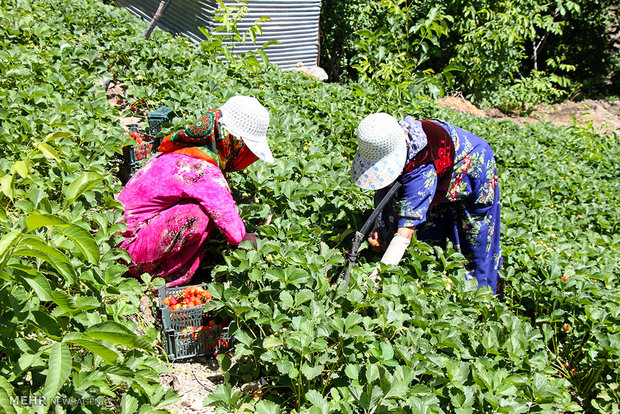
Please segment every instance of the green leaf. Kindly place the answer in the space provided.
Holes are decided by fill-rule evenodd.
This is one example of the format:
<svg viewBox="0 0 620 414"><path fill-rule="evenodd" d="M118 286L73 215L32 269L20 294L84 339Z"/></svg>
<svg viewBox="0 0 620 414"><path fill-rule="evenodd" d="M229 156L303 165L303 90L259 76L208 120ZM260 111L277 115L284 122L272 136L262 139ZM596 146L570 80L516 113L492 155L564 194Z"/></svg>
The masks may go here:
<svg viewBox="0 0 620 414"><path fill-rule="evenodd" d="M65 192L65 206L69 206L79 197L84 193L101 181L105 178L98 173L92 172L88 172L76 178L66 189Z"/></svg>
<svg viewBox="0 0 620 414"><path fill-rule="evenodd" d="M37 147L44 156L49 159L54 159L58 161L60 161L60 156L59 154L53 147L46 143L41 143L37 145Z"/></svg>
<svg viewBox="0 0 620 414"><path fill-rule="evenodd" d="M463 362L450 360L446 360L445 364L450 382L456 387L460 389L462 388L469 375L470 370L468 365Z"/></svg>
<svg viewBox="0 0 620 414"><path fill-rule="evenodd" d="M35 230L41 227L50 226L58 226L56 225L64 226L68 225L66 221L59 217L47 214L30 214L26 219L26 224L29 231Z"/></svg>
<svg viewBox="0 0 620 414"><path fill-rule="evenodd" d="M245 59L245 63L249 65L254 68L260 68L260 63L256 58L255 56L251 55Z"/></svg>
<svg viewBox="0 0 620 414"><path fill-rule="evenodd" d="M22 236L21 232L17 230L14 230L9 233L0 239L0 270L4 269L4 264L8 258L12 248L19 242Z"/></svg>
<svg viewBox="0 0 620 414"><path fill-rule="evenodd" d="M22 353L18 360L18 364L19 372L15 372L19 377L23 372L27 370L34 364L41 361L41 355L44 351L40 350L36 353L30 352L26 352Z"/></svg>
<svg viewBox="0 0 620 414"><path fill-rule="evenodd" d="M282 291L279 296L280 302L280 303L284 309L288 309L294 306L294 300L292 296L289 292L285 291Z"/></svg>
<svg viewBox="0 0 620 414"><path fill-rule="evenodd" d="M68 137L73 136L73 134L68 132L58 131L45 136L44 142L47 142L52 141L56 139L64 137Z"/></svg>
<svg viewBox="0 0 620 414"><path fill-rule="evenodd" d="M63 234L74 242L89 263L98 265L100 257L100 251L94 237L87 231L77 225L73 224L65 228L63 227L57 227L53 228L53 231Z"/></svg>
<svg viewBox="0 0 620 414"><path fill-rule="evenodd" d="M394 356L394 352L392 347L388 343L382 342L380 346L381 346L381 358L385 361L391 360Z"/></svg>
<svg viewBox="0 0 620 414"><path fill-rule="evenodd" d="M274 336L268 336L264 338L263 343L263 347L267 349L270 349L281 345L282 343L281 339L278 338Z"/></svg>
<svg viewBox="0 0 620 414"><path fill-rule="evenodd" d="M324 365L318 365L314 367L312 367L306 364L303 364L301 370L302 374L309 380L311 380L315 378L322 373L324 369Z"/></svg>
<svg viewBox="0 0 620 414"><path fill-rule="evenodd" d="M314 298L314 293L308 289L303 289L296 293L295 298L295 307L297 307L302 304L311 300Z"/></svg>
<svg viewBox="0 0 620 414"><path fill-rule="evenodd" d="M76 276L74 268L64 254L58 250L46 244L38 237L27 236L22 238L22 242L24 246L20 245L14 249L13 254L16 255L35 257L44 260L59 272L68 282L72 284L75 282ZM34 248L28 248L25 245L29 245Z"/></svg>
<svg viewBox="0 0 620 414"><path fill-rule="evenodd" d="M128 394L124 394L120 401L121 414L133 414L138 408L139 403L137 399L134 397Z"/></svg>
<svg viewBox="0 0 620 414"><path fill-rule="evenodd" d="M48 399L50 399L56 396L71 373L72 361L71 353L68 346L64 343L60 342L56 342L52 346L48 363L47 377L46 378L43 393Z"/></svg>
<svg viewBox="0 0 620 414"><path fill-rule="evenodd" d="M29 164L30 164L29 160L21 160L16 162L15 162L12 168L12 171L14 171L18 173L22 178L26 178L30 175L29 168Z"/></svg>
<svg viewBox="0 0 620 414"><path fill-rule="evenodd" d="M441 97L442 95L442 91L438 85L434 83L428 83L427 86L431 97L436 99Z"/></svg>
<svg viewBox="0 0 620 414"><path fill-rule="evenodd" d="M4 377L0 377L0 408L2 408L2 411L8 414L12 414L16 413L15 409L11 400L11 397L15 397L15 393L12 386Z"/></svg>
<svg viewBox="0 0 620 414"><path fill-rule="evenodd" d="M350 364L345 367L345 373L349 378L353 380L357 380L359 379L360 367L357 365L350 365Z"/></svg>
<svg viewBox="0 0 620 414"><path fill-rule="evenodd" d="M20 274L24 280L34 291L40 300L44 302L53 300L52 295L52 290L48 280L42 275L38 273L33 274L25 273Z"/></svg>
<svg viewBox="0 0 620 414"><path fill-rule="evenodd" d="M281 412L281 408L276 404L273 402L266 400L261 400L256 404L254 412L258 414L278 414Z"/></svg>
<svg viewBox="0 0 620 414"><path fill-rule="evenodd" d="M258 53L262 60L264 65L266 65L269 63L269 59L265 51L261 49L257 49L256 52Z"/></svg>
<svg viewBox="0 0 620 414"><path fill-rule="evenodd" d="M119 355L116 351L99 342L94 340L78 338L74 339L68 339L65 336L64 342L67 342L77 344L90 351L94 354L99 356L110 365L114 365L118 359Z"/></svg>
<svg viewBox="0 0 620 414"><path fill-rule="evenodd" d="M63 263L70 264L70 260L65 256L65 254L56 248L50 245L41 237L34 235L27 235L22 238L21 245L16 250L27 250L25 246L29 246L36 250L41 252L48 256L53 258Z"/></svg>
<svg viewBox="0 0 620 414"><path fill-rule="evenodd" d="M221 369L224 372L228 371L228 370L231 366L232 362L231 358L225 353L221 354L219 354L216 358Z"/></svg>
<svg viewBox="0 0 620 414"><path fill-rule="evenodd" d="M232 385L228 383L222 383L211 393L207 395L204 401L204 405L206 406L210 404L219 404L223 403L227 405L231 402L237 400L241 397L242 393L238 391L233 390Z"/></svg>
<svg viewBox="0 0 620 414"><path fill-rule="evenodd" d="M329 414L330 409L327 401L325 397L315 390L309 390L305 395L307 399L312 405L313 407L317 408L321 414Z"/></svg>
<svg viewBox="0 0 620 414"><path fill-rule="evenodd" d="M93 309L98 308L101 304L100 300L95 297L89 296L85 296L82 295L75 297L76 308L80 310L89 310Z"/></svg>
<svg viewBox="0 0 620 414"><path fill-rule="evenodd" d="M253 340L249 334L242 330L238 329L239 330L236 330L234 334L237 340L238 340L242 343L249 346L252 342Z"/></svg>
<svg viewBox="0 0 620 414"><path fill-rule="evenodd" d="M14 175L12 174L5 174L0 180L0 188L3 194L9 198L9 199L13 200L14 192Z"/></svg>
<svg viewBox="0 0 620 414"><path fill-rule="evenodd" d="M132 332L124 326L114 321L108 321L92 326L85 331L84 336L89 338L102 340L132 348L141 348L147 350L151 350L151 346L145 339L140 337Z"/></svg>
<svg viewBox="0 0 620 414"><path fill-rule="evenodd" d="M59 326L57 321L46 313L39 311L32 312L32 316L36 322L36 326L44 332L53 339L58 340L61 338L62 334Z"/></svg>
<svg viewBox="0 0 620 414"><path fill-rule="evenodd" d="M77 307L75 301L73 297L63 292L53 291L51 293L53 301L61 308L66 311L72 313L76 311Z"/></svg>
<svg viewBox="0 0 620 414"><path fill-rule="evenodd" d="M172 388L169 388L164 395L161 401L157 404L157 409L161 409L169 405L176 403L179 399L180 398L177 392L177 391Z"/></svg>

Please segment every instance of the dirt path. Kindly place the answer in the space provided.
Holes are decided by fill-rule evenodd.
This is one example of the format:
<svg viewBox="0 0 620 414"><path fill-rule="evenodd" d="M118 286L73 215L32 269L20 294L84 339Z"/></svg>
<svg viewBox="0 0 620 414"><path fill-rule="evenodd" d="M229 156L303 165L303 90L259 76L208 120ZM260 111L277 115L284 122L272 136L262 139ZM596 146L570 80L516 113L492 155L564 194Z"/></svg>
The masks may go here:
<svg viewBox="0 0 620 414"><path fill-rule="evenodd" d="M168 412L176 414L214 413L215 409L211 407L203 407L203 402L206 396L213 392L219 383L223 382L223 374L216 360L212 357L197 357L184 362L176 362L170 364L170 372L166 373L160 374L160 379L164 389L174 388L178 393L180 398L178 402L172 405L167 407Z"/></svg>
<svg viewBox="0 0 620 414"><path fill-rule="evenodd" d="M554 105L539 105L529 117L510 117L495 109L482 110L478 108L465 99L459 97L452 96L439 99L438 104L465 113L481 117L487 117L499 119L509 119L520 125L544 121L551 122L556 125L563 126L577 125L583 127L591 127L596 131L603 134L611 134L615 131L620 136L620 101L586 100L579 102L570 102Z"/></svg>

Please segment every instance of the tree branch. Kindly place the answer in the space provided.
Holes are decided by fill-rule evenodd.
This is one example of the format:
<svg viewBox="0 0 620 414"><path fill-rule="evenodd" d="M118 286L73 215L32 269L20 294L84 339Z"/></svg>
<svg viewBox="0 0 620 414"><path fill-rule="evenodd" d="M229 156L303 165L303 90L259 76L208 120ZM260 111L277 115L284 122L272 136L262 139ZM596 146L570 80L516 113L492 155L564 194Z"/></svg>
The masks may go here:
<svg viewBox="0 0 620 414"><path fill-rule="evenodd" d="M159 4L158 8L153 17L144 35L145 39L148 39L160 20L165 10L172 1L173 0L161 0Z"/></svg>

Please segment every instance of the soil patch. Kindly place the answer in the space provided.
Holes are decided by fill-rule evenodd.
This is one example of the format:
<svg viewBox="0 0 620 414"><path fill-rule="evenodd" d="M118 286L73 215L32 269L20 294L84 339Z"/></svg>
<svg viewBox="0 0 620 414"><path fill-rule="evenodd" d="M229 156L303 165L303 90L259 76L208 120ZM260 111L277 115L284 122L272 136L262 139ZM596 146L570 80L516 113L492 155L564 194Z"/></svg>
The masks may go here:
<svg viewBox="0 0 620 414"><path fill-rule="evenodd" d="M104 89L108 102L111 106L116 107L121 111L125 109L129 109L130 105L125 98L125 95L128 88L125 84L116 84L112 82L106 83L108 84L101 83L97 85ZM119 120L121 125L125 131L129 131L129 127L136 124L139 130L143 130L145 119L145 117L129 116L127 117L120 117Z"/></svg>
<svg viewBox="0 0 620 414"><path fill-rule="evenodd" d="M484 111L478 108L470 102L463 97L453 96L448 96L443 98L442 98L437 101L439 105L453 109L459 112L474 115L480 117L486 117L489 115Z"/></svg>
<svg viewBox="0 0 620 414"><path fill-rule="evenodd" d="M160 380L165 390L172 388L178 392L180 399L174 404L165 408L170 412L178 414L201 413L214 413L215 409L211 407L204 407L203 402L206 396L210 394L216 389L217 385L223 381L223 374L216 360L211 357L199 357L183 362L171 363L169 367L170 372L160 374Z"/></svg>
<svg viewBox="0 0 620 414"><path fill-rule="evenodd" d="M520 125L538 122L550 122L559 126L570 126L575 125L583 127L591 127L596 131L602 134L611 134L615 132L620 135L620 101L586 100L579 102L568 102L555 105L542 104L536 107L528 117L511 117L496 109L480 109L464 98L456 96L450 96L438 100L439 105L453 109L460 112L482 117L488 117L500 119L508 119Z"/></svg>

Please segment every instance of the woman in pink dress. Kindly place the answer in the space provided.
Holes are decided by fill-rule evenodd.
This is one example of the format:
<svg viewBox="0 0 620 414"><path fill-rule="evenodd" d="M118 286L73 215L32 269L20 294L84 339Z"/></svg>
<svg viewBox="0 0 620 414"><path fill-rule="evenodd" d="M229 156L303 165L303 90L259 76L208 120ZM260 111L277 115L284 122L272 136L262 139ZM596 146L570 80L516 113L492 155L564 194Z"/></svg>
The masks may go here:
<svg viewBox="0 0 620 414"><path fill-rule="evenodd" d="M124 217L127 228L123 235L125 239L120 246L128 251L134 261L130 266L130 273L136 275L146 272L155 277L162 277L170 287L189 283L199 266L206 252L206 243L215 229L219 230L231 245L236 245L247 239L252 240L254 235L247 234L225 178L226 173L244 169L259 159L271 163L273 158L266 139L266 133L269 123L269 113L255 98L243 96L231 97L219 110L209 110L199 119L188 127L165 137L159 149L160 153L147 162L129 181L118 197L125 207Z"/></svg>

